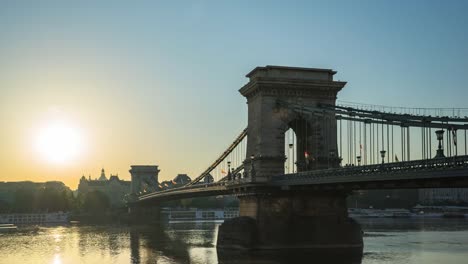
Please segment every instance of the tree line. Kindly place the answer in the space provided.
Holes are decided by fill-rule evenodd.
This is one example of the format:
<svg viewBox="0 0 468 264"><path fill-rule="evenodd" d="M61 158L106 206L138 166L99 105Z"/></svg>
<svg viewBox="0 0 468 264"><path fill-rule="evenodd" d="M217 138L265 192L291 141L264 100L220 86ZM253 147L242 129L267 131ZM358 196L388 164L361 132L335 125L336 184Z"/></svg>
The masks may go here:
<svg viewBox="0 0 468 264"><path fill-rule="evenodd" d="M102 192L98 191L94 191L74 196L72 191L68 189L44 188L33 190L27 188L20 188L15 191L9 201L4 200L0 200L0 213L31 213L54 212L62 211L63 212L102 212L110 209L111 205L109 198Z"/></svg>

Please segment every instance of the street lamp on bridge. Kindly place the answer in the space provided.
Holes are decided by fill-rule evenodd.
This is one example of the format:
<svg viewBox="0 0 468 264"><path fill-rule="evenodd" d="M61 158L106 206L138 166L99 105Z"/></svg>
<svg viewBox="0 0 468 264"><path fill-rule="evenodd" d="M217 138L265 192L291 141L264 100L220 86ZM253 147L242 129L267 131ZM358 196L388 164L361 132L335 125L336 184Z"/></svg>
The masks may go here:
<svg viewBox="0 0 468 264"><path fill-rule="evenodd" d="M231 168L231 161L227 161L228 169L228 171L227 178L229 182L232 178L231 171L230 166Z"/></svg>
<svg viewBox="0 0 468 264"><path fill-rule="evenodd" d="M355 158L357 158L358 166L362 165L361 164L361 156L360 155Z"/></svg>
<svg viewBox="0 0 468 264"><path fill-rule="evenodd" d="M291 156L291 162L288 162L288 164L292 164L291 167L292 173L294 173L294 156L293 143L289 143L289 153ZM289 168L288 171L289 173Z"/></svg>
<svg viewBox="0 0 468 264"><path fill-rule="evenodd" d="M442 146L442 142L443 138L444 130L440 129L442 130L439 130L435 131L437 138L437 139L439 142L438 147L435 158L443 158L445 157Z"/></svg>
<svg viewBox="0 0 468 264"><path fill-rule="evenodd" d="M382 160L382 164L384 164L384 162L386 151L385 150L381 150L380 152Z"/></svg>

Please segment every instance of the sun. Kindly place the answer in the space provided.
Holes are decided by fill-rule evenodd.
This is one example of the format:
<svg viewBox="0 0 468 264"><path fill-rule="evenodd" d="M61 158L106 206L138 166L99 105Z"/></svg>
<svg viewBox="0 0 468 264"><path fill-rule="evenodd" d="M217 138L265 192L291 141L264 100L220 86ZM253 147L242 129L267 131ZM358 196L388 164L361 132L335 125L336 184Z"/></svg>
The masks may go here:
<svg viewBox="0 0 468 264"><path fill-rule="evenodd" d="M36 150L42 159L49 162L57 164L62 164L76 160L81 155L83 148L83 138L79 128L65 121L50 121L45 124L37 131L35 144Z"/></svg>

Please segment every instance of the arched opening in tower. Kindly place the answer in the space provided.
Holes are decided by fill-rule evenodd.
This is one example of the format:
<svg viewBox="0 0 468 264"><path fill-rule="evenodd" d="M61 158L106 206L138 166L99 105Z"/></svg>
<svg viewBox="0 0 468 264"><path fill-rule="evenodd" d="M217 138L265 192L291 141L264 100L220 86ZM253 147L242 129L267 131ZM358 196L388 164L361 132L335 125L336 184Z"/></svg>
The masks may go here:
<svg viewBox="0 0 468 264"><path fill-rule="evenodd" d="M315 142L313 142L313 127L306 119L299 117L288 123L288 129L284 132L285 141L284 139L285 144L284 151L286 158L284 168L286 173L294 173L313 169L314 159L315 161L313 149Z"/></svg>

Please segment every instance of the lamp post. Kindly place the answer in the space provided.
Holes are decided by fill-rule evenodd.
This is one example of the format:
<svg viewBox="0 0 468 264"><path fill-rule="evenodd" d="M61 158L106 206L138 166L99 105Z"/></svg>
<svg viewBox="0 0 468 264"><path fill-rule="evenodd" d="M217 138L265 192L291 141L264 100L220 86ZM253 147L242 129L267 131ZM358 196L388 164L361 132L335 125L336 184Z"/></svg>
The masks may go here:
<svg viewBox="0 0 468 264"><path fill-rule="evenodd" d="M385 150L381 150L380 152L382 160L382 164L384 164L384 162L386 151Z"/></svg>
<svg viewBox="0 0 468 264"><path fill-rule="evenodd" d="M231 163L231 161L227 161L228 169L228 173L227 178L229 182L232 178L230 167Z"/></svg>
<svg viewBox="0 0 468 264"><path fill-rule="evenodd" d="M435 131L437 138L437 139L439 142L438 147L435 158L443 158L445 157L444 152L442 146L442 142L443 138L444 130L440 129L442 130L439 130Z"/></svg>
<svg viewBox="0 0 468 264"><path fill-rule="evenodd" d="M293 145L294 147L293 143L289 143L289 152L291 156L290 155L291 159L291 162L289 162L288 161L288 172L294 172L294 154ZM289 171L290 168L293 171ZM292 164L292 167L291 165L291 164ZM292 163L290 164L289 163Z"/></svg>
<svg viewBox="0 0 468 264"><path fill-rule="evenodd" d="M360 155L355 158L357 158L358 166L362 165L361 164L361 156Z"/></svg>
<svg viewBox="0 0 468 264"><path fill-rule="evenodd" d="M294 157L293 144L291 143L289 143L289 150L291 151L289 151L291 154L291 162L287 162L292 164L292 166L287 166L289 167L288 169L288 173L289 171L290 173L289 168L291 168L293 174L294 172ZM290 165L289 163L288 165Z"/></svg>

